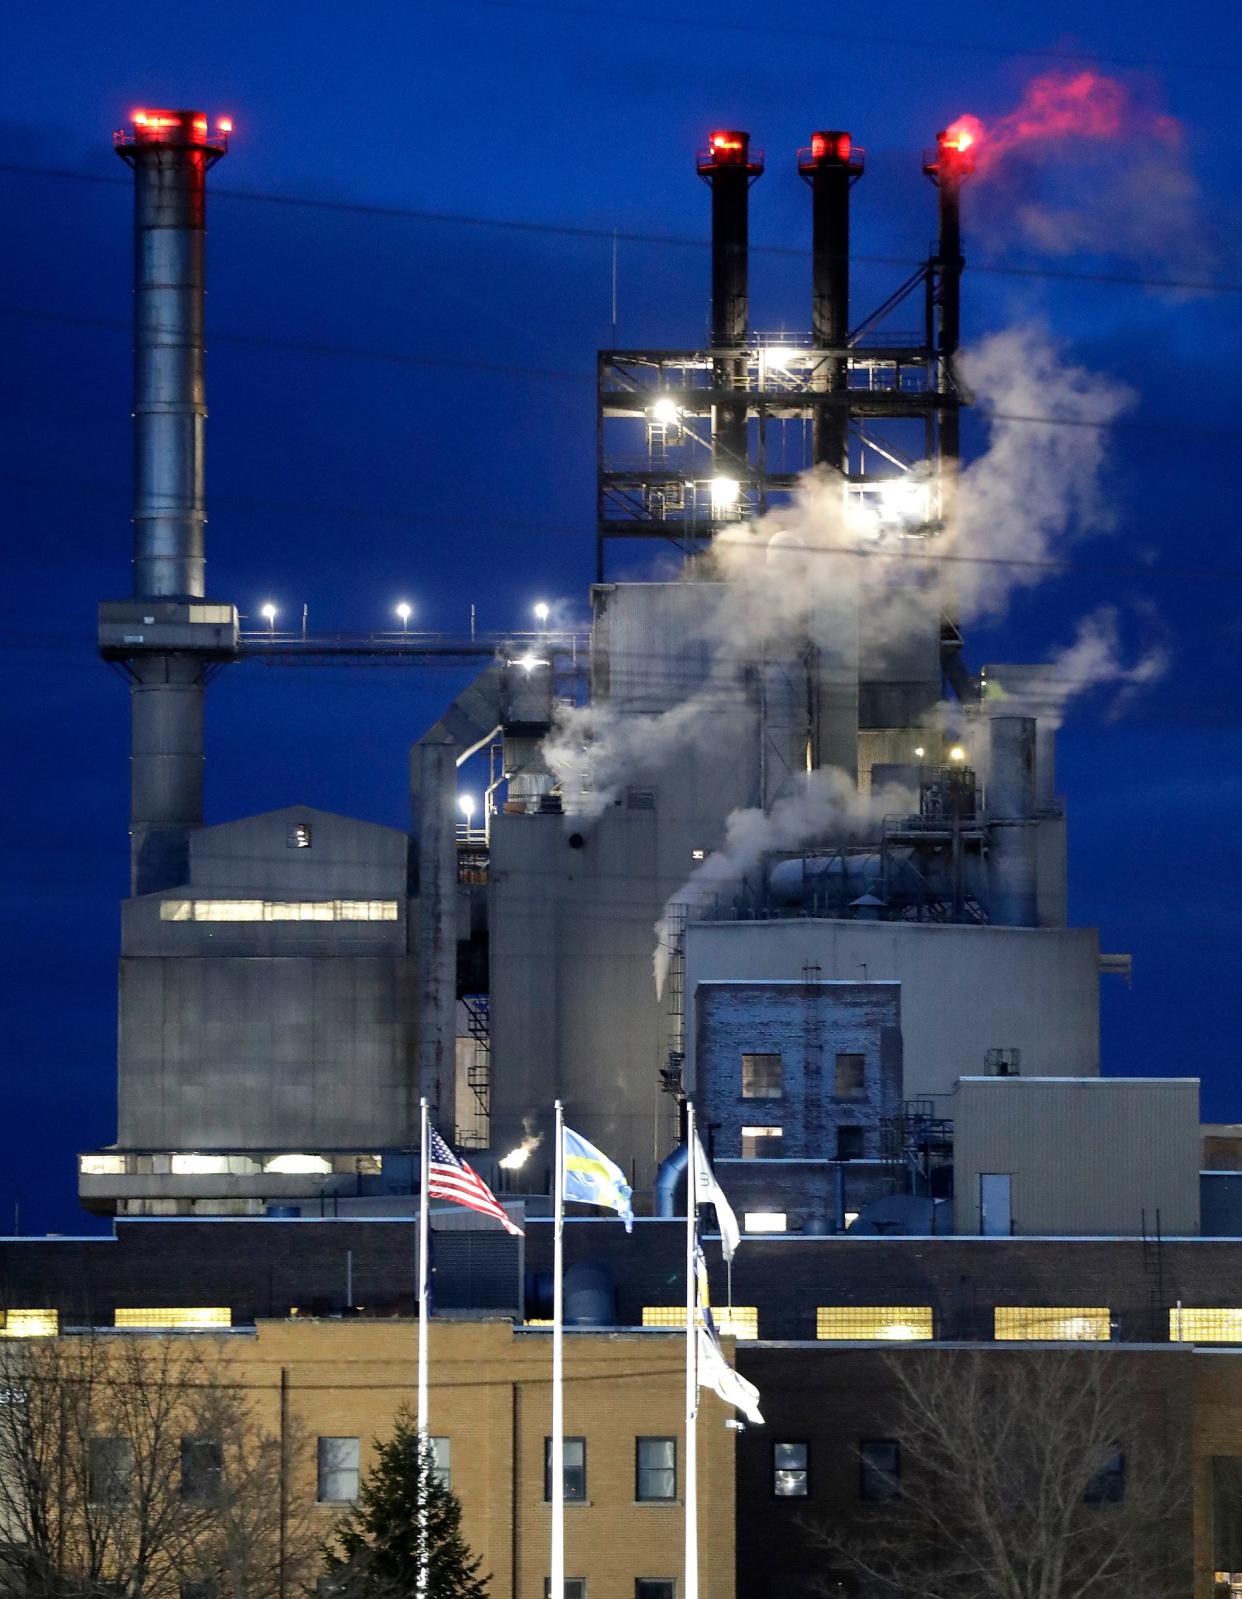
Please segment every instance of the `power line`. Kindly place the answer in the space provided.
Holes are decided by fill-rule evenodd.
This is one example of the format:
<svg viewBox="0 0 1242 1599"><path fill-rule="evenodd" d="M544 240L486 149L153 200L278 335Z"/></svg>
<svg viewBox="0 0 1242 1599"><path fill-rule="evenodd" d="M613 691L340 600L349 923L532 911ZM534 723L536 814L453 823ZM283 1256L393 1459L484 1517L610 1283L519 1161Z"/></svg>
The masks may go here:
<svg viewBox="0 0 1242 1599"><path fill-rule="evenodd" d="M517 218L499 218L467 213L436 211L398 205L238 189L213 183L211 198L386 218L572 238L676 248L707 249L710 241L689 236ZM971 262L971 273L1172 290L1194 293L1242 293L1242 282L1201 279L1155 278L1141 274ZM130 188L129 179L103 173L0 162L0 173ZM910 257L854 253L853 262L907 269L924 264ZM807 260L811 252L803 247L760 243L750 243L752 253Z"/></svg>
<svg viewBox="0 0 1242 1599"><path fill-rule="evenodd" d="M536 12L564 16L590 22L652 23L661 27L786 37L805 43L812 40L840 44L880 45L917 51L920 55L931 51L986 55L1005 59L1024 58L1071 62L1094 62L1136 68L1152 68L1171 71L1238 73L1242 68L1237 63L1223 60L1181 61L1155 57L1104 54L1094 51L1023 45L999 45L941 36L918 38L905 35L867 33L850 30L809 28L803 25L733 20L717 16L698 18L670 11L658 13L598 9L551 0L437 0L441 4L457 6L465 4L525 13Z"/></svg>
<svg viewBox="0 0 1242 1599"><path fill-rule="evenodd" d="M216 330L209 335L209 342L266 349L321 358L377 362L403 367L485 371L491 374L595 385L594 373L513 363L484 362L465 357L440 357L410 352ZM1162 419L1157 422L1123 417L1101 420L1080 416L1050 416L980 407L978 414L990 420L1054 427L1077 427L1106 431L1119 430L1148 432L1161 435L1180 431L1202 436L1236 437L1242 434L1242 428ZM127 321L25 307L0 305L0 317L95 329L130 335L133 325Z"/></svg>

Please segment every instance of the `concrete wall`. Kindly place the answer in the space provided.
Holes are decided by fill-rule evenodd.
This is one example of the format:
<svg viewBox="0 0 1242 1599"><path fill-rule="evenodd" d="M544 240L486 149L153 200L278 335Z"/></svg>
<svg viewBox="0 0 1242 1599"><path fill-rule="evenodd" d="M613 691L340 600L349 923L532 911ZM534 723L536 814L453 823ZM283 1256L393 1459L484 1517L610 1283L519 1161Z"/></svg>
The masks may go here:
<svg viewBox="0 0 1242 1599"><path fill-rule="evenodd" d="M893 983L813 983L729 982L699 984L694 991L697 1075L695 1096L701 1123L711 1129L714 1157L741 1158L743 1125L773 1125L782 1127L780 1158L830 1161L837 1157L837 1128L858 1128L863 1132L863 1158L880 1156L879 1119L896 1112L902 1098L900 986ZM782 1093L775 1099L742 1097L741 1057L747 1053L777 1054L782 1062ZM863 1091L858 1097L837 1097L835 1078L838 1053L859 1054L863 1059Z"/></svg>
<svg viewBox="0 0 1242 1599"><path fill-rule="evenodd" d="M122 959L120 977L119 1143L122 1147L190 1150L397 1146L417 1141L417 1101L413 1073L417 994L413 959L336 956L307 958Z"/></svg>
<svg viewBox="0 0 1242 1599"><path fill-rule="evenodd" d="M988 1048L1020 1048L1023 1075L1082 1077L1098 1074L1098 944L1095 929L1060 930L790 919L765 922L700 922L687 928L687 993L703 982L726 980L801 980L805 966L818 966L822 980L896 981L901 984L905 1098L949 1096L958 1077L982 1072ZM687 1058L688 1075L693 1083L694 1061Z"/></svg>
<svg viewBox="0 0 1242 1599"><path fill-rule="evenodd" d="M951 1109L955 1124L955 1222L959 1233L980 1231L979 1176L984 1173L1011 1174L1013 1232L1020 1234L1085 1235L1196 1234L1199 1227L1198 1079L1094 1079L1082 1081L970 1077L960 1081Z"/></svg>
<svg viewBox="0 0 1242 1599"><path fill-rule="evenodd" d="M292 807L201 830L191 841L190 882L168 894L139 897L123 906L118 1065L118 1139L122 1147L184 1149L400 1146L417 1138L417 1099L412 1076L416 1035L415 980L408 934L408 839L399 831L304 807ZM195 900L378 901L396 904L396 920L284 921L162 920L162 902ZM309 828L310 846L292 847L293 828Z"/></svg>

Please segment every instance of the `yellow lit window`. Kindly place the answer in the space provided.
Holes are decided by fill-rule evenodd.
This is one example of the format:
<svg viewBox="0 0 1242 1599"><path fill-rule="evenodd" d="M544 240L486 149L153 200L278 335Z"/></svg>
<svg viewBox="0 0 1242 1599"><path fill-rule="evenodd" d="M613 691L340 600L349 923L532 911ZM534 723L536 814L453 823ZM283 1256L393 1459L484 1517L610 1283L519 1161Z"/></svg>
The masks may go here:
<svg viewBox="0 0 1242 1599"><path fill-rule="evenodd" d="M752 1340L758 1337L758 1307L734 1305L731 1309L723 1307L712 1311L716 1327L721 1335L730 1335L739 1340ZM642 1323L644 1327L684 1329L686 1325L686 1310L684 1306L643 1306Z"/></svg>
<svg viewBox="0 0 1242 1599"><path fill-rule="evenodd" d="M219 900L168 899L161 902L160 915L163 921L224 922L228 923L310 921L396 921L400 918L398 902L391 900L333 900L311 901Z"/></svg>
<svg viewBox="0 0 1242 1599"><path fill-rule="evenodd" d="M88 1176L119 1175L127 1173L127 1157L123 1155L97 1154L86 1154L79 1157L79 1175Z"/></svg>
<svg viewBox="0 0 1242 1599"><path fill-rule="evenodd" d="M1219 1342L1224 1343L1242 1343L1242 1308L1200 1308L1180 1307L1169 1312L1169 1340L1199 1343Z"/></svg>
<svg viewBox="0 0 1242 1599"><path fill-rule="evenodd" d="M822 1340L879 1340L902 1341L929 1340L934 1337L933 1311L931 1306L819 1306L816 1312L816 1338Z"/></svg>
<svg viewBox="0 0 1242 1599"><path fill-rule="evenodd" d="M119 1328L140 1329L161 1329L230 1327L232 1323L230 1307L158 1307L154 1308L118 1308L115 1312L115 1326Z"/></svg>
<svg viewBox="0 0 1242 1599"><path fill-rule="evenodd" d="M1089 1341L1108 1341L1111 1336L1111 1314L1108 1308L1090 1307L999 1307L994 1308L994 1337L998 1340Z"/></svg>
<svg viewBox="0 0 1242 1599"><path fill-rule="evenodd" d="M55 1310L39 1309L11 1309L2 1313L3 1319L0 1329L0 1336L11 1338L22 1338L57 1335L59 1331L59 1312Z"/></svg>

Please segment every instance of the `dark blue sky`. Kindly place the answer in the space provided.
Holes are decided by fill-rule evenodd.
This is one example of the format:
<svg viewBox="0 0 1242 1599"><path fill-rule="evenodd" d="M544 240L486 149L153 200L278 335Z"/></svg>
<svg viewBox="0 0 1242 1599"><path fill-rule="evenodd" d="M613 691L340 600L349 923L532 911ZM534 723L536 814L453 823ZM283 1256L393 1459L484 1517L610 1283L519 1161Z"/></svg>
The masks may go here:
<svg viewBox="0 0 1242 1599"><path fill-rule="evenodd" d="M979 272L967 279L966 336L1039 317L1087 364L1131 383L1141 400L1113 438L1107 484L1117 530L1074 546L1076 566L1017 603L1003 626L969 639L971 660L1040 658L1101 601L1156 610L1174 648L1169 674L1117 719L1106 695L1082 701L1062 735L1058 785L1071 804L1071 913L1136 958L1134 987L1103 983L1104 1060L1110 1072L1201 1074L1206 1118L1242 1118L1237 1061L1242 557L1237 547L1239 198L1242 13L1225 3L1183 9L1174 40L1167 11L1118 3L1020 5L1011 0L814 13L792 0L679 8L492 4L469 0L244 6L226 0L189 18L164 4L50 0L5 17L3 162L123 178L109 134L139 104L191 105L236 118L237 136L216 188L705 239L706 192L692 174L693 150L712 125L749 127L770 165L753 199L754 266L752 323L763 329L806 324L806 260L807 211L791 157L815 127L848 127L868 148L868 173L856 193L855 248L914 262L932 234L934 197L919 172L919 151L959 111L1000 116L1050 59L1020 51L1080 50L1185 126L1185 164L1201 191L1202 225L1174 230L1170 196L1137 182L1126 194L1137 220L1108 254L1054 256L1016 239L1012 213L1034 193L1090 219L1137 168L1123 144L1106 170L1071 145L1037 173L978 185L967 199L971 262L1217 280L1234 292L1208 293ZM610 246L605 240L246 200L218 192L210 206L209 591L252 611L269 596L319 629L381 625L405 595L428 627L462 628L474 601L483 627L522 624L537 597L584 607L593 558L593 350L609 338ZM127 715L124 685L92 655L94 603L128 591L129 197L124 186L2 171L0 485L7 572L0 599L5 767L0 855L5 924L0 1220L20 1192L27 1230L80 1230L72 1156L113 1136L116 904L126 887ZM209 694L209 820L301 801L403 825L405 748L455 688L452 673L247 668L226 671ZM618 259L621 342L692 344L707 311L705 249L622 242ZM855 270L855 313L888 292L904 269L870 263Z"/></svg>

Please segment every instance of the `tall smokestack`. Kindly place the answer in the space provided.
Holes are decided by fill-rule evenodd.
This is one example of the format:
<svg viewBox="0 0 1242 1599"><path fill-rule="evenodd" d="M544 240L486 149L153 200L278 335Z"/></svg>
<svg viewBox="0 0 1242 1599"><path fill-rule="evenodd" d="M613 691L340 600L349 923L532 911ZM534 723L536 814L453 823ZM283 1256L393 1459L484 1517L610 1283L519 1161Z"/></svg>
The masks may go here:
<svg viewBox="0 0 1242 1599"><path fill-rule="evenodd" d="M814 347L844 349L849 331L850 188L863 171L863 150L853 145L850 133L842 131L814 132L809 148L799 152L798 168L812 190L812 334ZM843 472L848 471L848 415L844 404L816 409L813 425L813 459ZM815 388L841 394L849 386L847 361L833 356L814 375Z"/></svg>
<svg viewBox="0 0 1242 1599"><path fill-rule="evenodd" d="M135 212L134 315L133 593L140 613L120 642L135 647L125 656L132 683L131 889L136 894L158 891L186 880L189 832L203 820L203 696L210 642L220 643L207 609L186 604L205 595L204 427L206 418L204 370L205 217L207 171L226 153L229 125L223 122L210 134L206 115L185 109L135 112L131 126L115 135L117 152L134 173Z"/></svg>
<svg viewBox="0 0 1242 1599"><path fill-rule="evenodd" d="M936 354L939 392L956 397L956 357L960 342L960 285L965 262L962 252L960 200L962 182L975 171L972 134L964 129L951 129L938 133L936 150L924 160L924 172L937 184L939 227L936 258L932 264L935 274ZM942 464L956 463L960 456L960 432L958 408L955 399L941 410L939 421L939 454Z"/></svg>
<svg viewBox="0 0 1242 1599"><path fill-rule="evenodd" d="M750 184L764 172L761 153L750 151L748 132L724 130L711 133L708 147L698 155L697 170L712 190L712 308L711 345L714 350L745 349L749 316L748 265L748 200ZM721 399L713 409L713 466L718 474L732 479L747 475L747 400ZM745 360L716 360L713 381L716 390L741 389L745 384Z"/></svg>

